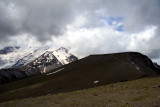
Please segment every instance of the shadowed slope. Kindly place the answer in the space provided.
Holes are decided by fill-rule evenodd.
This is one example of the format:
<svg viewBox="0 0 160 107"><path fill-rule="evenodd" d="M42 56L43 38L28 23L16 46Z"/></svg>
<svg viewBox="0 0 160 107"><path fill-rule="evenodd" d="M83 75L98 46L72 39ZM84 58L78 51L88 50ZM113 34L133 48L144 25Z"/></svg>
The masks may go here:
<svg viewBox="0 0 160 107"><path fill-rule="evenodd" d="M49 94L53 94L62 92L66 92L88 88L107 84L122 81L131 80L139 78L146 76L152 76L156 75L159 71L155 68L153 64L149 58L139 53L131 52L127 52L125 53L110 54L104 55L92 55L82 59L61 67L58 71L56 70L49 72L48 74L40 75L25 79L6 84L0 86L0 102L4 101L9 100L20 98L31 97Z"/></svg>

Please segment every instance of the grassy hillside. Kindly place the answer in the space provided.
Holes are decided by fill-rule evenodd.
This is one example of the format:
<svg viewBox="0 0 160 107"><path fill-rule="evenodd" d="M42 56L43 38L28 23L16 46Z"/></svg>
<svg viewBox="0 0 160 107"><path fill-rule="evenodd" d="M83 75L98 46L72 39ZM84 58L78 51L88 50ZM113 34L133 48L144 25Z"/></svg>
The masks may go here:
<svg viewBox="0 0 160 107"><path fill-rule="evenodd" d="M118 53L120 54L99 55L93 55L80 60L62 67L63 68L60 72L52 71L49 73L55 72L57 72L50 75L46 75L46 74L34 76L26 79L16 81L6 84L0 85L0 102L30 97L34 97L43 95L61 93L66 92L70 92L72 91L85 89L108 84L123 81L132 80L146 76L149 76L157 74L156 73L152 67L153 66L151 62L147 57L142 55L143 54L135 53ZM99 81L96 84L95 81Z"/></svg>
<svg viewBox="0 0 160 107"><path fill-rule="evenodd" d="M52 94L54 95L49 94L44 96L35 97L11 101L0 103L0 107L54 107L103 107L134 107L132 106L141 107L160 107L160 77L146 77L148 78L144 78L130 81L122 82L115 83L103 86L95 87L93 88L76 91L66 93Z"/></svg>

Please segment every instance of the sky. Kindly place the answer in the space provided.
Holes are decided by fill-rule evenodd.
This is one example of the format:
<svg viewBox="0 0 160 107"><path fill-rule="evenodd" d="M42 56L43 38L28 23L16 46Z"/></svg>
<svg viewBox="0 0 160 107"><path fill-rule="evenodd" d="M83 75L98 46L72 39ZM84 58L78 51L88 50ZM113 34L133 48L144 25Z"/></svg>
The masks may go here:
<svg viewBox="0 0 160 107"><path fill-rule="evenodd" d="M0 0L0 48L7 46L35 47L47 45L51 45L56 48L60 47L64 47L68 48L72 52L80 57L84 57L93 54L102 54L132 51L140 52L148 56L154 61L158 62L160 64L160 11L160 0Z"/></svg>

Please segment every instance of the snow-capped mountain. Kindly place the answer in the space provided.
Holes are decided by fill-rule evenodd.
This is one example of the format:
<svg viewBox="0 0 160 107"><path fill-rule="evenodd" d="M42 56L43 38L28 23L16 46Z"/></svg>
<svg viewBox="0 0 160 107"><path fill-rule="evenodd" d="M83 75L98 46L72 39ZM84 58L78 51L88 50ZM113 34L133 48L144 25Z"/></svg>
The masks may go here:
<svg viewBox="0 0 160 107"><path fill-rule="evenodd" d="M26 50L25 51L29 52L23 55L20 56L22 57L18 59L18 57L14 64L11 65L11 67L16 68L14 67L19 67L27 64L28 63L29 63L37 58L47 51L49 50L47 49L50 49L55 50L52 48L46 47L42 47L37 49L31 48L30 48ZM23 54L23 51L22 52Z"/></svg>
<svg viewBox="0 0 160 107"><path fill-rule="evenodd" d="M14 67L12 68L23 66L33 61L39 57L46 52L51 52L49 53L53 52L52 53L62 65L67 64L78 59L77 56L75 60L75 56L68 52L68 50L64 48L63 47L56 50L55 48L48 46L43 46L45 47L35 48L37 49L33 48L26 48L26 49L18 47L13 48L12 51L8 51L12 49L11 48L7 48L10 49L6 51L9 52L5 54L0 54L0 69L5 68L10 68ZM6 48L4 49L6 50Z"/></svg>
<svg viewBox="0 0 160 107"><path fill-rule="evenodd" d="M72 62L78 60L78 58L72 54L68 52L68 50L67 49L62 47L56 50L54 48L47 46L36 49L32 48L25 48L27 49L20 48L16 50L13 50L13 51L6 54L0 54L0 62L1 66L0 75L0 83L4 83L19 79L28 77L30 76L48 72L61 66Z"/></svg>
<svg viewBox="0 0 160 107"><path fill-rule="evenodd" d="M50 71L51 70L52 70L61 66L72 62L78 60L78 58L72 54L68 52L68 50L67 49L62 47L63 48L60 48L56 50L49 50L44 53L40 56L23 67L26 69L24 70L30 72L34 71L38 71L37 70L41 72L41 73L45 73ZM20 63L15 64L18 66L22 64ZM24 59L19 59L22 60Z"/></svg>
<svg viewBox="0 0 160 107"><path fill-rule="evenodd" d="M34 52L34 49L32 48L26 48L28 49L21 48L17 48L19 49L14 49L14 50L9 52L9 53L4 54L0 54L0 69L1 69L4 68L2 69L6 68L10 68L20 59L29 54Z"/></svg>

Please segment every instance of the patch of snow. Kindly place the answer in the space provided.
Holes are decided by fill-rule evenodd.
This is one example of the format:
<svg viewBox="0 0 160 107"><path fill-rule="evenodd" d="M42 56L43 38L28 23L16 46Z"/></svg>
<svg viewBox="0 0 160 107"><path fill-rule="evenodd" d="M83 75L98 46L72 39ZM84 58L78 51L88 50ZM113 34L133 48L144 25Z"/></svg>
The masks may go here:
<svg viewBox="0 0 160 107"><path fill-rule="evenodd" d="M131 62L134 66L135 64L136 69L139 70L141 69L133 62Z"/></svg>
<svg viewBox="0 0 160 107"><path fill-rule="evenodd" d="M58 70L51 73L45 74L48 75L55 74L56 73L63 70L65 68L62 68Z"/></svg>
<svg viewBox="0 0 160 107"><path fill-rule="evenodd" d="M70 56L72 55L68 53L69 52L63 49L57 49L59 50L53 51L53 53L58 60L64 65L69 63L66 59Z"/></svg>
<svg viewBox="0 0 160 107"><path fill-rule="evenodd" d="M46 67L44 67L44 69L43 73L46 73Z"/></svg>
<svg viewBox="0 0 160 107"><path fill-rule="evenodd" d="M99 83L99 80L97 80L92 83L96 84Z"/></svg>
<svg viewBox="0 0 160 107"><path fill-rule="evenodd" d="M139 68L140 67L136 66L136 69L139 70Z"/></svg>

